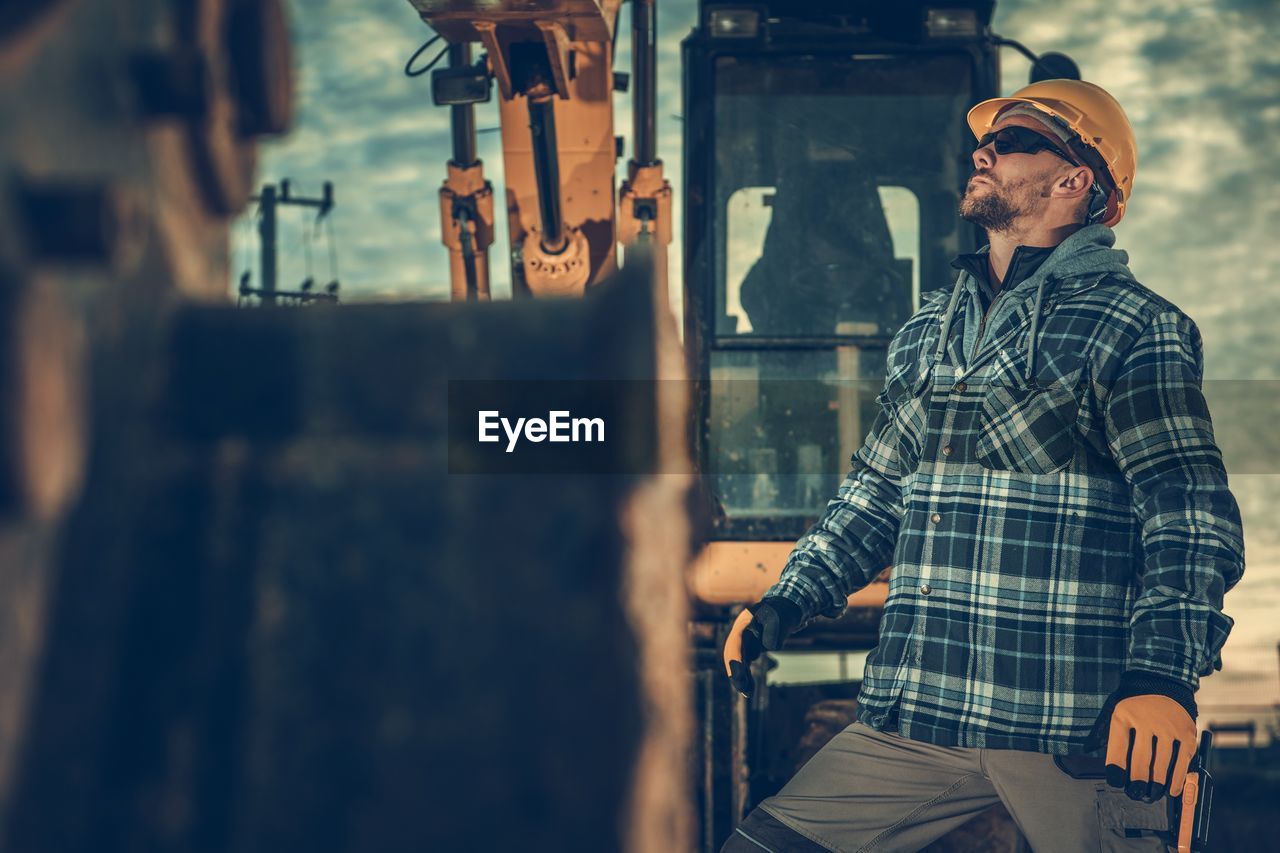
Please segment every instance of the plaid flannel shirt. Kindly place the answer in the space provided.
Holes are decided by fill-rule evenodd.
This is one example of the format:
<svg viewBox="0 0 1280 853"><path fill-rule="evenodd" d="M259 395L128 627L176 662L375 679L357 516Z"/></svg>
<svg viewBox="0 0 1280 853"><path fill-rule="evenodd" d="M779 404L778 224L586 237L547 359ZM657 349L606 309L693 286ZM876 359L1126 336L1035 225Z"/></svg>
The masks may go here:
<svg viewBox="0 0 1280 853"><path fill-rule="evenodd" d="M1195 323L1170 302L1125 276L1098 273L1045 279L1035 296L1010 292L1017 307L997 321L967 364L958 328L939 346L951 289L936 291L892 339L877 417L824 515L800 540L770 593L799 605L803 620L842 613L848 596L893 565L878 645L867 659L857 715L866 724L934 744L1076 754L1126 669L1146 670L1196 689L1199 678L1221 668L1220 652L1234 621L1222 611L1224 594L1244 572L1242 529L1202 392L1202 341Z"/></svg>

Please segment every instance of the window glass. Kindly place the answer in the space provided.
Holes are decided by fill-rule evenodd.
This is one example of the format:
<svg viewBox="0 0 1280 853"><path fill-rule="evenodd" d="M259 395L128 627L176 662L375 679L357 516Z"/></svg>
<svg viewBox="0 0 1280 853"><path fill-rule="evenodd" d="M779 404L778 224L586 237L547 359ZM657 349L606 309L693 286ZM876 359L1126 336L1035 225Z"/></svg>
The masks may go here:
<svg viewBox="0 0 1280 853"><path fill-rule="evenodd" d="M891 334L911 315L921 292L948 284L950 259L960 250L956 209L959 189L971 168L971 142L963 122L971 97L968 56L956 54L927 57L851 56L725 57L716 62L715 160L717 335L836 336L839 327L859 333Z"/></svg>
<svg viewBox="0 0 1280 853"><path fill-rule="evenodd" d="M712 346L707 461L721 512L737 537L776 538L797 535L824 511L876 415L888 342L919 305L921 292L949 285L955 277L949 261L960 251L959 191L971 169L972 138L963 120L972 99L970 59L965 53L907 57L818 55L723 57L716 62L713 173L716 303Z"/></svg>
<svg viewBox="0 0 1280 853"><path fill-rule="evenodd" d="M772 204L776 194L775 187L746 187L736 190L728 202L725 212L728 246L726 261L726 296L725 313L729 315L737 332L746 334L755 330L742 304L742 283L760 262L765 237L772 219ZM887 224L895 266L904 277L899 283L899 297L908 298L911 311L919 304L920 235L919 204L914 193L907 187L877 187L881 216ZM831 331L873 334L884 332L884 325L874 317L864 317L862 323L855 319L840 321ZM833 262L822 268L810 268L803 274L818 276L834 289L842 290L840 283L832 279L842 273L840 265ZM881 304L875 310L892 312L894 306ZM889 321L898 318L890 316L882 319Z"/></svg>
<svg viewBox="0 0 1280 853"><path fill-rule="evenodd" d="M727 517L749 518L818 515L832 497L878 408L875 398L883 384L885 350L852 346L806 350L717 351L712 353L708 463L722 510Z"/></svg>

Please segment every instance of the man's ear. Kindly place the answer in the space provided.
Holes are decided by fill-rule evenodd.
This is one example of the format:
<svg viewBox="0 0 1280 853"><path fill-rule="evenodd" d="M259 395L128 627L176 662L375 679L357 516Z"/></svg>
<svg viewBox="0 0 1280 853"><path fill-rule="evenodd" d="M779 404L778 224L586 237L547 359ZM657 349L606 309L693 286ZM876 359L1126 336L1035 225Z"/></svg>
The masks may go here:
<svg viewBox="0 0 1280 853"><path fill-rule="evenodd" d="M1094 181L1092 170L1087 166L1078 166L1071 169L1060 181L1058 186L1066 191L1067 195L1076 197L1087 194Z"/></svg>

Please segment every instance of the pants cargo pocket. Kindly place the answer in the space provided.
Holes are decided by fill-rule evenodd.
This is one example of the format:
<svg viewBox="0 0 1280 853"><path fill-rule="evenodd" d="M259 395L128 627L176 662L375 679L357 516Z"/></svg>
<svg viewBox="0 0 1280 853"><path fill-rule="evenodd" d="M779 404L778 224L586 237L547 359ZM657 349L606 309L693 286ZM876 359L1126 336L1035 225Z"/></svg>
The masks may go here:
<svg viewBox="0 0 1280 853"><path fill-rule="evenodd" d="M1165 797L1150 804L1132 800L1124 791L1100 784L1097 789L1097 803L1100 828L1099 834L1103 853L1128 853L1132 851L1161 851L1172 850L1173 835L1170 826L1167 803Z"/></svg>

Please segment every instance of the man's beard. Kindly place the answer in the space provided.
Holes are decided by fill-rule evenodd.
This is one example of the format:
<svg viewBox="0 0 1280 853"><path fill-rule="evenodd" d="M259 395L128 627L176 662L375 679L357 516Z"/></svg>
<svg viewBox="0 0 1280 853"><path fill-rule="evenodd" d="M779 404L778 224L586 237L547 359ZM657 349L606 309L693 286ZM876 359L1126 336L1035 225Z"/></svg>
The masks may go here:
<svg viewBox="0 0 1280 853"><path fill-rule="evenodd" d="M1004 232L1010 230L1015 220L1027 212L1012 201L1013 193L1004 190L988 178L989 192L975 196L972 191L976 184L970 183L959 205L959 215L989 232Z"/></svg>

